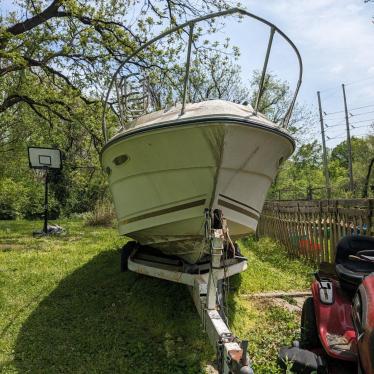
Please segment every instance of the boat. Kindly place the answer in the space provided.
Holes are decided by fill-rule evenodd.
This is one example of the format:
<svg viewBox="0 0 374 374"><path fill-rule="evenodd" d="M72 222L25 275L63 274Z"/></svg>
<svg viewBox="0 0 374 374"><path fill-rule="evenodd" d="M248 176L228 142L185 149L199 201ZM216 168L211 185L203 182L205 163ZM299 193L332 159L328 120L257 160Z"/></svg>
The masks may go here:
<svg viewBox="0 0 374 374"><path fill-rule="evenodd" d="M119 133L106 144L102 153L102 165L107 174L117 217L120 234L129 236L141 244L159 249L166 254L175 255L190 263L198 262L209 251L204 235L205 210L220 209L226 219L231 238L235 240L254 232L269 188L282 162L288 158L294 149L294 141L288 132L271 122L251 107L222 100L212 100L186 105L184 114L180 117L181 105L139 117L131 127Z"/></svg>
<svg viewBox="0 0 374 374"><path fill-rule="evenodd" d="M271 31L257 99L255 107L218 99L194 103L187 103L188 71L190 65L193 25L201 21L224 14L237 13L253 16L246 11L234 9L201 18L177 27L155 38L124 61L116 73L138 53L155 41L181 28L190 27L190 38L188 48L185 78L181 103L165 109L143 114L129 122L121 131L106 142L101 154L102 167L107 175L117 217L120 234L132 238L142 246L155 249L166 255L176 256L189 264L201 262L209 255L210 247L206 240L205 224L207 211L220 210L226 220L229 234L233 241L255 232L267 192L280 166L293 152L295 145L293 138L286 129L301 81L301 58L299 78L294 98L282 124L275 124L258 111L258 106L263 87L273 36L276 31L287 40L299 58L298 51L291 41L275 26L266 21ZM112 86L117 81L113 77ZM107 129L103 130L107 139Z"/></svg>
<svg viewBox="0 0 374 374"><path fill-rule="evenodd" d="M218 373L253 374L248 348L248 340L237 339L228 326L227 297L230 292L228 278L247 270L247 260L236 246L235 240L255 232L267 192L280 166L293 152L295 143L287 128L301 82L302 74L302 62L299 52L291 40L273 24L243 9L233 8L197 18L171 28L146 42L119 64L112 77L105 97L102 124L105 143L101 153L102 168L107 175L117 217L119 232L134 240L125 243L121 251L119 269L186 285L189 289L192 298L216 355ZM187 103L194 25L216 18L231 15L246 16L261 22L270 28L270 34L254 107L219 99ZM149 105L146 73L131 71L139 66L137 56L150 46L173 33L188 36L186 67L180 103L160 109L157 105ZM295 93L281 123L273 123L259 111L273 37L277 33L290 45L298 58L299 72ZM106 110L110 104L119 121L119 132L110 138L106 118Z"/></svg>

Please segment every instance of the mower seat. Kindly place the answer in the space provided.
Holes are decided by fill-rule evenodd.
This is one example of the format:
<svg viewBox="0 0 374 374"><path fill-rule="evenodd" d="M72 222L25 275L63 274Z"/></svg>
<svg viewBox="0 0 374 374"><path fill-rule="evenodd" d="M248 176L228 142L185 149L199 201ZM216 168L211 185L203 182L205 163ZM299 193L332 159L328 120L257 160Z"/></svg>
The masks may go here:
<svg viewBox="0 0 374 374"><path fill-rule="evenodd" d="M365 251L374 251L374 238L367 236L345 236L338 242L335 263L335 270L342 287L349 291L355 292L357 288L361 283L365 277L374 271L374 263L351 259L348 257L352 255L354 256L358 254L358 252Z"/></svg>

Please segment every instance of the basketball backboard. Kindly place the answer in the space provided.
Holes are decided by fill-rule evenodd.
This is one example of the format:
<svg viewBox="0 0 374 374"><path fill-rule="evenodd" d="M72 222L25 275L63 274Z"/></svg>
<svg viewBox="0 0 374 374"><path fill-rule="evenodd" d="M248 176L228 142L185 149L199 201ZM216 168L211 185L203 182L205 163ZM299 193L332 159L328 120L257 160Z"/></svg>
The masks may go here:
<svg viewBox="0 0 374 374"><path fill-rule="evenodd" d="M62 169L61 156L61 151L58 149L49 148L33 147L28 147L29 162L30 168L39 169Z"/></svg>

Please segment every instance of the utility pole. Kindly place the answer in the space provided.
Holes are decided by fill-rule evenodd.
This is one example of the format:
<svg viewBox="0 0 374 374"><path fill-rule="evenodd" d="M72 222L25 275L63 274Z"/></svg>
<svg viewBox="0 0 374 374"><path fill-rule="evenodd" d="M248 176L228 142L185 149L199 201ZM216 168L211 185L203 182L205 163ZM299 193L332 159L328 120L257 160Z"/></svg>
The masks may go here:
<svg viewBox="0 0 374 374"><path fill-rule="evenodd" d="M332 198L331 197L331 191L329 175L328 167L327 154L326 150L325 131L322 110L321 100L320 95L320 91L317 91L318 102L321 128L322 141L323 151L323 159L324 167L325 181L327 196L328 199Z"/></svg>
<svg viewBox="0 0 374 374"><path fill-rule="evenodd" d="M346 85L342 84L343 95L345 112L346 125L347 137L348 155L349 175L349 184L350 190L354 195L353 173L352 164L352 151L351 144L350 129L349 118L346 99L345 86Z"/></svg>

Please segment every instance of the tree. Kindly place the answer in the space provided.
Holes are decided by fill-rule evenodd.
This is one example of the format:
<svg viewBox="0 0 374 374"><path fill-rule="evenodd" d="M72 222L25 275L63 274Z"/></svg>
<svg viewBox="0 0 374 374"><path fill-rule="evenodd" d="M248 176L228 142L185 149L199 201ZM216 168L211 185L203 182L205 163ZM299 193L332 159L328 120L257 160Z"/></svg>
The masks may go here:
<svg viewBox="0 0 374 374"><path fill-rule="evenodd" d="M319 188L323 182L322 162L321 151L321 146L316 140L310 143L302 144L296 151L290 160L286 161L283 165L270 192L271 195L277 198L281 197L291 199L304 199L312 196L317 197L321 196L321 192ZM292 179L292 185L290 182Z"/></svg>
<svg viewBox="0 0 374 374"><path fill-rule="evenodd" d="M369 165L374 154L374 136L369 135L365 138L358 138L353 136L351 139L353 172L355 192L361 191L364 185ZM331 167L331 172L334 178L340 178L344 183L340 184L340 188L347 189L348 179L344 178L348 175L348 152L347 141L345 140L339 144L331 151L330 164L335 165L335 169ZM336 172L336 166L339 166L339 172Z"/></svg>
<svg viewBox="0 0 374 374"><path fill-rule="evenodd" d="M365 180L365 181L362 193L362 198L367 198L368 196L369 183L373 167L374 163L374 158L372 158L369 163L367 174Z"/></svg>
<svg viewBox="0 0 374 374"><path fill-rule="evenodd" d="M283 120L292 101L293 95L288 83L279 79L274 74L266 73L265 77L263 90L258 110L262 113L266 115L268 119L277 124L281 125ZM310 124L313 122L313 116L310 110L305 106L296 103L291 116L288 126L288 131L295 136L297 141L300 143L304 143L304 139L309 137L309 132L312 127ZM249 100L254 108L258 94L259 84L261 79L261 75L259 71L254 71L250 84L252 94Z"/></svg>
<svg viewBox="0 0 374 374"><path fill-rule="evenodd" d="M239 103L248 102L250 93L249 88L244 85L241 75L241 69L239 65L234 62L237 55L234 47L232 53L221 54L221 51L198 51L191 67L190 94L190 101L195 102L213 99L222 99ZM228 48L228 39L223 47L226 49Z"/></svg>
<svg viewBox="0 0 374 374"><path fill-rule="evenodd" d="M100 102L110 71L136 48L143 44L152 34L152 29L170 24L175 24L188 18L223 8L228 5L226 1L216 0L183 2L179 0L154 1L149 0L129 2L124 0L119 2L105 2L94 4L90 1L56 0L49 2L42 0L29 2L24 0L18 6L30 16L24 20L14 12L3 20L4 26L0 30L0 55L1 59L0 76L8 81L8 88L0 103L0 113L22 103L46 121L54 121L59 119L70 121L75 110L65 98L71 98L79 105L93 105ZM130 24L126 18L134 8L138 9L138 19ZM37 95L31 86L36 83L46 88ZM142 61L134 61L134 64L149 63L145 54Z"/></svg>
<svg viewBox="0 0 374 374"><path fill-rule="evenodd" d="M30 197L37 196L38 183L33 183L33 189L27 190L30 180L30 173L27 168L26 144L56 146L65 153L64 168L61 173L52 177L51 187L65 214L91 209L95 201L106 193L106 182L100 172L99 153L103 144L100 119L103 108L103 96L107 89L109 80L115 70L130 54L157 34L171 25L175 25L197 16L226 8L231 4L223 0L192 0L188 2L180 0L122 0L118 2L97 2L69 0L19 0L18 7L23 12L14 12L1 20L3 25L0 29L0 152L2 159L0 166L0 179L8 178L25 188ZM239 51L236 47L229 48L229 39L221 44L209 41L209 34L217 30L217 24L213 21L195 29L193 41L194 51L191 64L190 102L218 98L241 102L253 100L255 91L251 98L250 89L258 89L259 74L255 73L247 88L242 79L240 69L236 62ZM154 100L154 109L159 109L180 100L184 76L185 52L187 33L183 31L167 38L147 48L121 70L121 76L131 73L145 71ZM268 73L265 80L265 88L259 110L279 124L292 100L288 84ZM115 94L109 100L108 126L111 132L118 131L119 101ZM307 121L308 113L301 107L297 105L290 122L292 133L299 133L300 124Z"/></svg>
<svg viewBox="0 0 374 374"><path fill-rule="evenodd" d="M301 145L291 159L283 164L270 193L270 197L277 198L282 197L292 199L305 198L307 189L313 190L313 198L327 198L324 194L324 186L323 169L321 159L321 145L316 141L311 142ZM367 197L372 193L370 186L374 185L374 176L371 170L374 165L374 136L369 135L363 139L352 137L352 148L354 177L356 196ZM328 166L329 170L333 198L345 198L352 197L349 191L348 162L346 140L331 150L331 154ZM292 179L292 185L289 184Z"/></svg>
<svg viewBox="0 0 374 374"><path fill-rule="evenodd" d="M43 186L33 178L28 168L26 145L55 146L65 152L64 167L60 175L51 175L51 188L65 213L85 211L91 209L96 200L105 194L106 182L100 171L99 153L103 143L101 132L100 114L102 110L102 99L112 72L128 55L162 29L197 16L222 9L228 5L227 1L216 0L183 2L179 0L148 1L144 0L93 3L88 1L37 0L31 1L19 0L16 11L1 19L0 38L0 152L2 159L0 166L0 180L10 179L12 183L4 184L4 188L17 185L20 193L24 193L24 209L29 217L34 216L41 205L38 201ZM132 67L153 68L166 74L170 64L176 64L174 52L181 48L183 34L166 44L145 50L137 60L132 61ZM109 119L116 123L115 102L110 102ZM131 23L127 20L133 12L138 12Z"/></svg>

